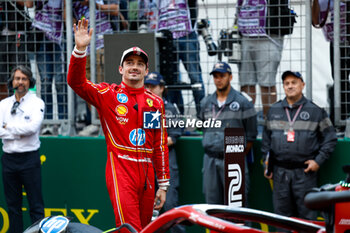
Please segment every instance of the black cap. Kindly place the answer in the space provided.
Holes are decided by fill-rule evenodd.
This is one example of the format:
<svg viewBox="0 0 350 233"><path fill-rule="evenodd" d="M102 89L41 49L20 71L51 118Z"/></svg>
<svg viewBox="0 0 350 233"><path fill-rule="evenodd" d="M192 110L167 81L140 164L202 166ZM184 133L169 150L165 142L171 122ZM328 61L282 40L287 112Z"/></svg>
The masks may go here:
<svg viewBox="0 0 350 233"><path fill-rule="evenodd" d="M302 77L301 73L296 71L292 71L288 70L289 71L285 71L282 75L282 81L284 81L287 76L290 75L291 75L297 78L302 79L300 80L304 82Z"/></svg>

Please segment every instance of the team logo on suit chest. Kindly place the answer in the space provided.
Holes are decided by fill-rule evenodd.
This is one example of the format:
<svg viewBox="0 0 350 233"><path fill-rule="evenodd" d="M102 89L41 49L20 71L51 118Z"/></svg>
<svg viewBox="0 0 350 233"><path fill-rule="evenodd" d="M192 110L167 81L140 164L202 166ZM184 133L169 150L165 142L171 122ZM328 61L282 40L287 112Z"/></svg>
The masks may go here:
<svg viewBox="0 0 350 233"><path fill-rule="evenodd" d="M128 110L127 106L123 105L124 104L120 104L115 108L116 116L117 114L116 119L120 124L124 125L128 122L129 118L124 116L128 115L127 114L128 112Z"/></svg>
<svg viewBox="0 0 350 233"><path fill-rule="evenodd" d="M145 144L146 140L146 134L144 130L140 128L136 128L138 129L133 129L129 134L129 141L133 144L131 145L138 146L143 146Z"/></svg>
<svg viewBox="0 0 350 233"><path fill-rule="evenodd" d="M153 100L149 98L147 98L146 101L149 107L153 107Z"/></svg>
<svg viewBox="0 0 350 233"><path fill-rule="evenodd" d="M128 96L126 94L122 93L118 93L117 96L117 100L121 103L127 103L128 101Z"/></svg>
<svg viewBox="0 0 350 233"><path fill-rule="evenodd" d="M128 114L128 109L125 105L121 104L119 104L116 108L116 112L118 116L126 116L127 112Z"/></svg>

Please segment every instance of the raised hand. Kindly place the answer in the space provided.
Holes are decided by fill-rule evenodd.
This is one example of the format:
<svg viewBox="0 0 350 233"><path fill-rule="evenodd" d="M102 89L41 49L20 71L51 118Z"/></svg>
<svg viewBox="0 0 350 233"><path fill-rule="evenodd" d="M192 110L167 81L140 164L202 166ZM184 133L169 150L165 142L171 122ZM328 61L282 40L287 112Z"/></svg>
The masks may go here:
<svg viewBox="0 0 350 233"><path fill-rule="evenodd" d="M84 18L78 21L78 25L74 24L73 27L75 38L75 42L76 48L80 51L84 51L89 44L90 43L93 31L92 27L88 32L88 20Z"/></svg>

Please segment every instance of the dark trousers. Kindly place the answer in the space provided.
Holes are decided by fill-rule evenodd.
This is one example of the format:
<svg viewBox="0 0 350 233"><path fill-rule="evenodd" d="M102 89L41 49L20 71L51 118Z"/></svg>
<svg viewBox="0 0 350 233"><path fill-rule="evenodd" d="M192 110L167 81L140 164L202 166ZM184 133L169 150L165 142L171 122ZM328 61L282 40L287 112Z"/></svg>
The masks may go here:
<svg viewBox="0 0 350 233"><path fill-rule="evenodd" d="M305 173L304 168L288 169L278 166L274 166L273 175L273 197L274 213L290 217L297 217L306 219L311 220L316 220L317 212L313 210L307 208L304 204L304 197L307 192L308 191L317 186L317 173L313 172Z"/></svg>
<svg viewBox="0 0 350 233"><path fill-rule="evenodd" d="M2 172L5 197L8 209L9 220L10 224L9 233L23 233L22 201L22 185L26 192L29 205L31 221L33 223L44 217L44 206L42 194L42 190L41 173L39 151L32 151L32 152L8 154L9 153L4 153L2 157Z"/></svg>

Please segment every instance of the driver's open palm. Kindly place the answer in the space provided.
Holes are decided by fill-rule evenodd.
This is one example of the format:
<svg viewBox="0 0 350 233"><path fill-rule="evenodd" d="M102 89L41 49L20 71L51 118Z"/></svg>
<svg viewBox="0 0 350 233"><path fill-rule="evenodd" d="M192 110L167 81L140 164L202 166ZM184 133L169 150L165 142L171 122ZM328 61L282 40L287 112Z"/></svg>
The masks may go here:
<svg viewBox="0 0 350 233"><path fill-rule="evenodd" d="M85 50L86 48L89 44L90 43L93 31L93 29L88 30L88 20L83 18L84 19L82 19L78 21L78 25L74 24L73 28L75 36L75 43L79 51L80 50Z"/></svg>

